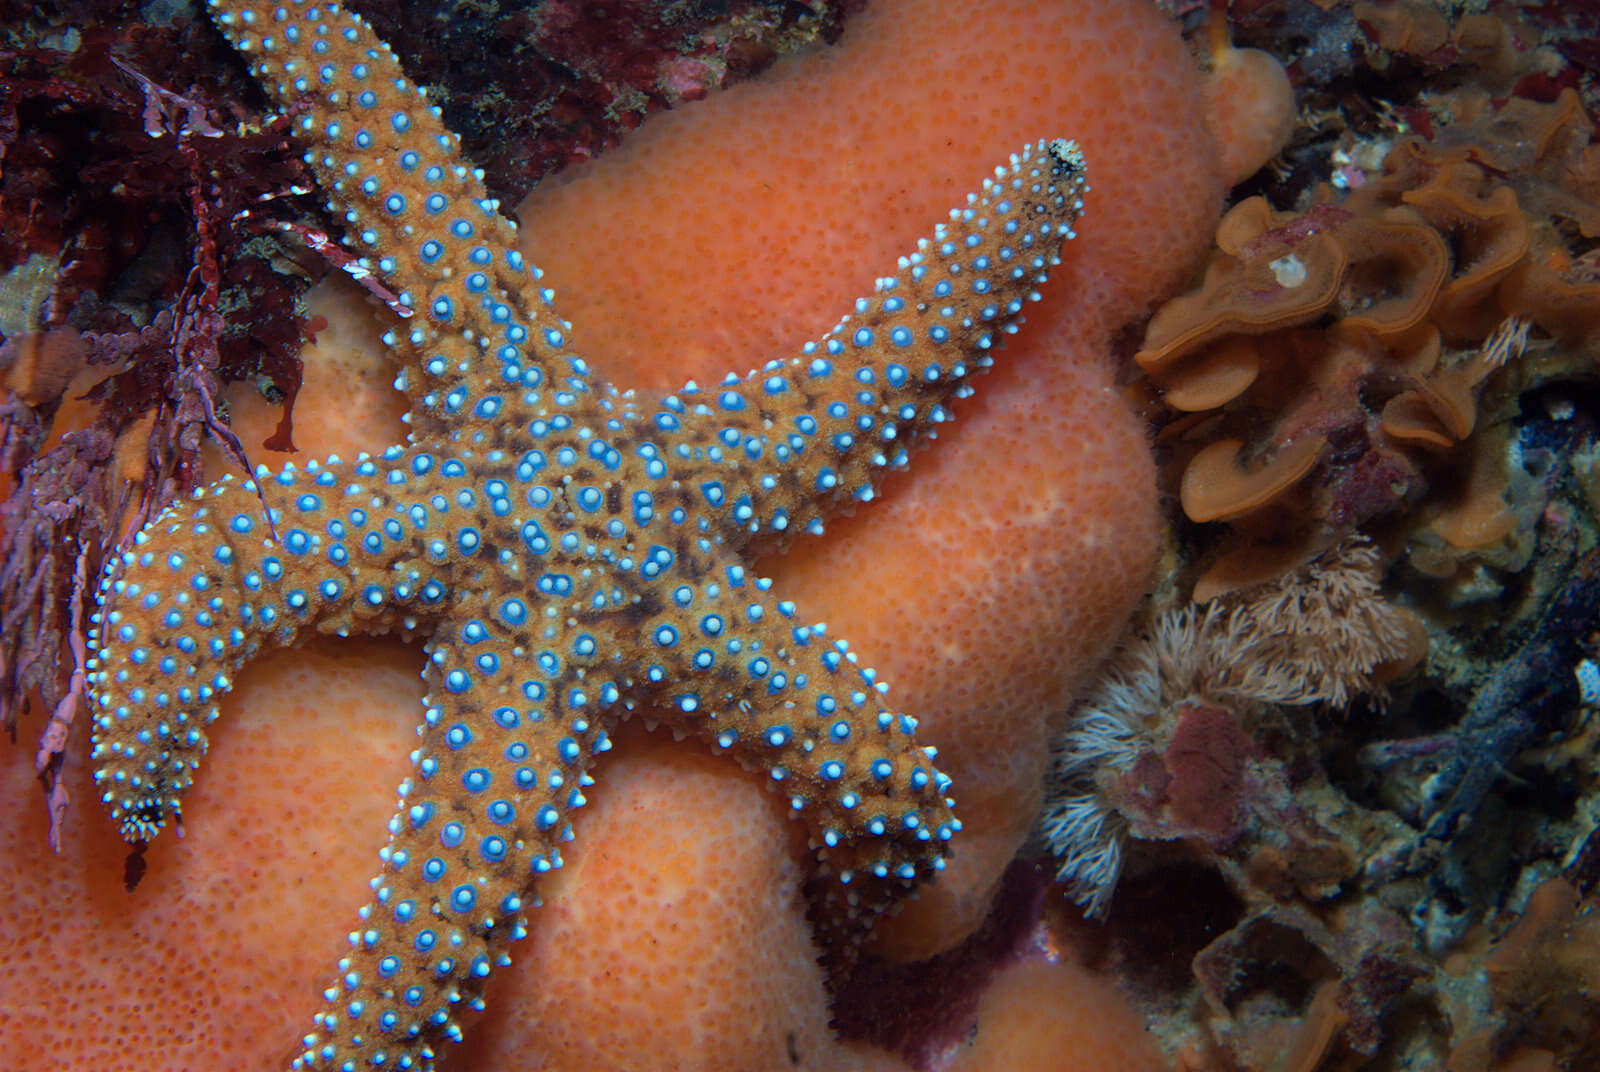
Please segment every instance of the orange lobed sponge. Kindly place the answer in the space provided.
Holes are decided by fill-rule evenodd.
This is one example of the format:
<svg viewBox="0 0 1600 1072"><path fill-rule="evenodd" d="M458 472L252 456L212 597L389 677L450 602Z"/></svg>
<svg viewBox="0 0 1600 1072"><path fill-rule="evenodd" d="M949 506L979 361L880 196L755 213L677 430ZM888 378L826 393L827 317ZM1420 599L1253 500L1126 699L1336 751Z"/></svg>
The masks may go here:
<svg viewBox="0 0 1600 1072"><path fill-rule="evenodd" d="M977 1027L969 1045L958 1052L946 1072L1157 1072L1165 1066L1144 1025L1112 985L1070 962L1026 961L1010 967L995 980L980 1002Z"/></svg>
<svg viewBox="0 0 1600 1072"><path fill-rule="evenodd" d="M30 748L9 748L0 767L0 796L12 804L0 829L0 931L7 969L0 977L0 1045L9 1072L94 1068L95 1072L286 1068L288 1048L319 1005L317 988L344 947L343 934L378 863L374 835L388 819L415 740L421 653L394 643L347 641L272 655L247 668L224 703L203 771L187 801L184 837L159 841L147 854L148 869L132 893L123 889L125 845L98 804L82 724L69 748L64 775L72 795L57 856L47 846L44 797L33 777Z"/></svg>
<svg viewBox="0 0 1600 1072"><path fill-rule="evenodd" d="M1041 134L1069 134L1085 143L1096 182L1092 211L1043 303L941 445L859 516L767 565L806 609L858 643L893 683L892 703L920 716L953 776L968 828L950 876L906 916L896 946L909 954L950 945L976 922L1036 808L1048 719L1097 661L1147 582L1157 536L1153 484L1143 432L1113 391L1110 337L1180 281L1205 247L1224 183L1175 32L1142 6L1104 0L1059 7L990 0L963 6L883 2L851 26L843 46L781 64L771 80L688 109L630 151L524 210L589 354L621 383L662 390L689 376L747 368L830 326L814 318L838 312L1006 152ZM122 848L94 806L81 749L68 759L76 797L61 858L49 856L26 750L17 748L3 770L12 800L30 800L27 821L7 830L0 930L23 969L0 981L0 1007L23 1010L0 1033L46 1067L249 1068L270 1063L304 1023L377 863L375 834L392 808L417 712L416 656L402 649L352 643L342 655L307 653L266 661L242 678L189 806L190 835L151 849L149 873L132 896L120 890ZM704 936L707 962L728 963L713 941L762 934L762 962L785 966L771 993L793 995L798 1013L763 1011L737 1029L764 1045L776 1014L838 1067L895 1066L888 1058L838 1048L814 1027L816 989L798 951L803 933L784 901L782 861L753 850L789 842L753 819L735 840L742 863L706 883L756 875L763 890L694 907L680 898L655 901L648 928ZM565 1013L552 1004L538 1021L590 1022L606 1042L677 1037L672 1001L643 983L675 984L650 963L650 945L630 942L611 972L590 973ZM394 442L399 430L380 393L317 430L314 411L338 409L339 391L305 391L295 434L307 454ZM552 967L532 938L496 991L501 1016L513 1016ZM685 872L664 839L634 836L634 869ZM648 765L613 765L611 799L627 802L635 776L651 791ZM562 224L601 253L585 267L558 256ZM745 974L720 974L708 984L707 1000L734 1009ZM578 948L601 947L611 917L599 911L571 933ZM677 786L677 803L634 812L661 825L700 807ZM599 1002L645 1010L627 1024L588 1017ZM587 900L597 864L562 887L574 906ZM577 824L600 823L601 803Z"/></svg>
<svg viewBox="0 0 1600 1072"><path fill-rule="evenodd" d="M887 1053L836 1042L829 1028L828 995L802 898L804 836L782 801L753 778L693 745L653 738L630 727L600 771L582 827L512 963L486 994L490 1020L468 1037L469 1066L506 1072L725 1072L778 1068L824 1072L907 1068Z"/></svg>
<svg viewBox="0 0 1600 1072"><path fill-rule="evenodd" d="M530 260L544 267L581 350L618 381L654 393L751 369L820 334L1009 151L1038 136L1072 136L1084 145L1093 186L1087 213L1038 305L936 446L857 514L763 564L786 597L852 643L891 685L890 704L917 716L949 775L964 828L948 872L884 930L885 950L910 958L947 949L980 923L995 881L1020 844L1039 807L1047 725L1101 659L1150 580L1158 533L1153 472L1144 432L1115 392L1110 355L1112 335L1177 286L1205 250L1226 182L1246 151L1223 163L1206 128L1198 79L1175 29L1144 4L1096 0L1068 5L986 0L963 4L895 0L872 4L836 48L782 62L764 77L658 119L573 181L546 184L519 207ZM1229 65L1234 94L1278 94L1280 83L1251 81L1265 64ZM1241 124L1222 117L1225 132L1242 137Z"/></svg>
<svg viewBox="0 0 1600 1072"><path fill-rule="evenodd" d="M11 1072L81 1069L165 1072L282 1068L288 1043L317 1007L316 985L344 945L337 923L348 921L376 864L370 835L387 817L414 733L418 650L387 641L320 642L264 659L242 674L215 728L203 779L194 788L185 836L156 843L148 852L149 868L133 893L122 889L124 845L94 807L84 735L73 743L67 764L76 805L68 814L60 857L46 847L44 806L26 761L0 766L0 791L26 804L0 832L0 924L10 969L0 977L0 1038ZM902 1060L863 1044L838 1042L828 1028L828 996L800 896L800 831L762 781L688 745L651 737L631 727L622 732L577 823L579 833L513 961L490 985L488 1013L443 1065L457 1071L730 1072L779 1067L800 1072L911 1072ZM1053 1010L1042 1042L1092 1056L1103 1051L1108 1026L1131 1054L1141 1052L1136 1019L1114 991L1098 980L1055 973L1046 987L986 1001L980 1010L980 1038L1029 1026L1027 1009Z"/></svg>

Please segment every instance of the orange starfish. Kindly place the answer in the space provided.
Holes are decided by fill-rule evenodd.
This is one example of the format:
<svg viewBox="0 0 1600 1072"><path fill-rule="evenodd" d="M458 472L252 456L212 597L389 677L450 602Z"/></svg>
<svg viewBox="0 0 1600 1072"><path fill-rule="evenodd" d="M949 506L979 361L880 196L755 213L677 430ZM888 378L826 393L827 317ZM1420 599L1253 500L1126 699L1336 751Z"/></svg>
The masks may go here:
<svg viewBox="0 0 1600 1072"><path fill-rule="evenodd" d="M458 156L456 141L363 21L331 4L238 5L212 0L218 22L280 105L297 110L308 161L369 257L361 262L427 316L389 335L413 409L411 442L346 466L336 458L242 483L227 477L152 521L102 579L93 661L96 780L126 839L143 842L180 817L221 692L250 657L313 633L411 633L428 637L424 720L373 894L295 1067L430 1068L437 1039L459 1037L453 1006L477 1003L484 981L522 932L539 876L558 866L593 755L609 747L608 730L639 703L670 712L674 726L769 774L813 831L815 914L842 957L895 897L943 866L943 845L958 828L929 750L913 744L913 720L882 709L876 684L841 643L828 644L742 564L852 501L871 498L875 480L946 419L941 403L960 394L1031 298L1082 210L1083 159L1073 142L1042 141L1019 152L817 343L703 394L692 384L649 408L599 382L573 353L547 290L528 302L513 227Z"/></svg>

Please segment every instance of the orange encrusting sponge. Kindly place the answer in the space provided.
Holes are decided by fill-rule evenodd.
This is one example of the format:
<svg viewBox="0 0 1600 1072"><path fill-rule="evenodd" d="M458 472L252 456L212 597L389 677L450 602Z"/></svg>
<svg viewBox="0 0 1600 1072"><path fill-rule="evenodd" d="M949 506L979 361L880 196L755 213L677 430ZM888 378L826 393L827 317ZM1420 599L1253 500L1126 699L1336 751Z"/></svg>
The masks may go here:
<svg viewBox="0 0 1600 1072"><path fill-rule="evenodd" d="M505 978L493 980L485 997L493 1019L468 1036L469 1066L508 1072L725 1072L778 1068L822 1072L906 1068L883 1052L838 1043L829 1028L828 994L802 900L804 837L781 798L764 791L759 781L689 742L677 744L627 728L600 768L578 839L570 847Z"/></svg>
<svg viewBox="0 0 1600 1072"><path fill-rule="evenodd" d="M215 728L204 776L193 791L186 834L151 846L148 871L131 894L122 888L124 844L94 808L82 736L68 756L74 796L58 857L46 845L43 801L25 761L0 766L0 791L26 804L0 834L0 925L11 970L0 976L0 1039L12 1072L79 1069L175 1072L286 1068L288 1047L317 1004L317 986L344 945L337 923L355 924L354 907L377 863L370 836L387 817L414 733L417 651L396 643L333 641L264 658L243 673ZM489 985L488 1011L442 1065L453 1071L728 1072L780 1067L802 1072L911 1072L898 1058L863 1044L836 1042L828 1028L828 998L800 898L800 829L759 779L705 754L697 745L650 738L633 727L622 732L578 821L578 835L512 961ZM1048 1038L1097 1054L1104 1024L1123 1037L1134 1016L1102 982L1054 986L1024 1000L1059 1008ZM1017 999L1003 997L980 1008L980 1038L991 1021L1010 1033Z"/></svg>
<svg viewBox="0 0 1600 1072"><path fill-rule="evenodd" d="M970 1044L958 1051L944 1072L1160 1072L1166 1066L1141 1021L1113 986L1074 964L1033 961L1013 965L994 980L979 1003L977 1026Z"/></svg>
<svg viewBox="0 0 1600 1072"><path fill-rule="evenodd" d="M590 813L511 968L488 990L489 1018L467 1038L464 1066L507 1072L748 1072L759 1068L800 1072L912 1072L902 1059L865 1044L836 1042L828 1028L828 997L799 894L798 825L788 819L782 800L695 746L628 731L598 773ZM1026 961L1001 971L979 1003L973 1044L958 1048L947 1072L1158 1072L1157 1049L1136 1014L1111 984L1074 965Z"/></svg>
<svg viewBox="0 0 1600 1072"><path fill-rule="evenodd" d="M131 893L123 888L125 845L99 803L81 722L65 761L71 798L57 856L48 848L43 797L32 775L31 748L8 749L0 769L0 798L12 803L0 831L0 935L7 970L0 975L0 1045L8 1072L83 1069L112 1072L287 1068L287 1053L319 1004L318 991L344 944L367 880L377 871L377 836L394 810L396 785L411 769L406 755L415 742L422 652L393 643L361 640L329 644L264 657L242 672L211 733L211 747L185 809L184 837L158 841L147 853L148 870Z"/></svg>

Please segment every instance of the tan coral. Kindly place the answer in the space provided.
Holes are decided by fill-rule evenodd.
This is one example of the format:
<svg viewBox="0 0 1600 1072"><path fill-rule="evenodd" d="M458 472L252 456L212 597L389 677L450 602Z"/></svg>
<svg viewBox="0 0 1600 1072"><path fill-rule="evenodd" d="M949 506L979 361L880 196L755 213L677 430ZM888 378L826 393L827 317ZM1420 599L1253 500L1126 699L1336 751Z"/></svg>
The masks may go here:
<svg viewBox="0 0 1600 1072"><path fill-rule="evenodd" d="M1216 251L1199 286L1156 311L1135 361L1148 379L1147 396L1175 415L1156 437L1167 455L1167 481L1191 521L1226 521L1236 534L1198 580L1199 590L1216 594L1261 573L1262 563L1302 561L1368 520L1414 507L1459 483L1459 450L1508 412L1500 385L1524 384L1522 372L1495 379L1498 371L1532 345L1543 361L1553 343L1590 361L1600 356L1600 263L1565 253L1561 236L1600 230L1600 148L1587 144L1593 127L1572 93L1546 105L1514 98L1498 106L1467 93L1458 103L1467 120L1441 128L1432 140L1403 137L1388 151L1380 171L1341 197L1324 183L1298 212L1281 211L1259 196L1240 201L1217 224ZM1441 557L1418 544L1427 569L1452 571L1448 555L1492 548L1509 535L1500 490L1478 480L1458 506L1429 512ZM1503 23L1492 18L1458 26L1456 46L1498 56L1510 39ZM1369 5L1363 7L1416 28L1420 4Z"/></svg>
<svg viewBox="0 0 1600 1072"><path fill-rule="evenodd" d="M1363 0L1354 5L1353 14L1371 33L1381 47L1418 57L1430 56L1450 43L1451 27L1442 13L1434 6L1414 0L1385 3L1376 3Z"/></svg>
<svg viewBox="0 0 1600 1072"><path fill-rule="evenodd" d="M1457 23L1452 34L1452 41L1461 59L1475 69L1503 78L1513 74L1517 67L1518 52L1507 26L1500 18L1490 14L1463 15Z"/></svg>
<svg viewBox="0 0 1600 1072"><path fill-rule="evenodd" d="M1215 235L1216 246L1223 252L1234 257L1243 257L1248 244L1262 235L1295 219L1297 214L1274 210L1265 197L1258 195L1244 199L1227 211L1217 225Z"/></svg>
<svg viewBox="0 0 1600 1072"><path fill-rule="evenodd" d="M1255 542L1223 550L1208 561L1194 581L1190 593L1193 603L1204 604L1222 596L1273 582L1314 558L1326 548L1317 538L1301 534L1299 538L1275 543Z"/></svg>
<svg viewBox="0 0 1600 1072"><path fill-rule="evenodd" d="M1402 334L1417 326L1430 312L1450 271L1450 250L1438 231L1423 221L1392 210L1379 218L1354 217L1337 230L1350 263L1338 295L1337 312L1342 314L1345 326L1385 337Z"/></svg>
<svg viewBox="0 0 1600 1072"><path fill-rule="evenodd" d="M1171 408L1184 412L1195 412L1216 409L1239 396L1255 382L1261 370L1260 351L1254 340L1243 335L1223 340L1205 350L1195 359L1178 367L1169 377L1165 386L1164 400Z"/></svg>
<svg viewBox="0 0 1600 1072"><path fill-rule="evenodd" d="M1410 563L1421 571L1434 576L1449 576L1455 571L1456 551L1485 551L1505 544L1518 532L1517 518L1503 495L1507 486L1504 436L1497 434L1476 438L1469 448L1459 485L1420 512L1412 540Z"/></svg>
<svg viewBox="0 0 1600 1072"><path fill-rule="evenodd" d="M1185 514L1195 521L1225 520L1250 513L1275 498L1310 472L1327 441L1321 438L1307 437L1295 443L1279 447L1265 465L1247 472L1238 465L1242 442L1237 440L1222 440L1208 445L1195 455L1184 472L1180 495Z"/></svg>
<svg viewBox="0 0 1600 1072"><path fill-rule="evenodd" d="M1525 210L1534 220L1569 220L1584 238L1600 238L1600 148L1591 141L1596 126L1584 110L1576 91L1564 88L1555 101L1545 103L1514 97L1474 122L1446 129L1441 136L1442 145L1432 147L1435 154L1447 151L1471 157L1504 177L1514 187Z"/></svg>
<svg viewBox="0 0 1600 1072"><path fill-rule="evenodd" d="M1476 418L1475 381L1469 371L1461 368L1441 371L1389 400L1382 409L1381 426L1385 433L1397 439L1448 449L1465 439L1472 431Z"/></svg>
<svg viewBox="0 0 1600 1072"><path fill-rule="evenodd" d="M1431 312L1433 320L1454 344L1480 339L1503 318L1499 306L1492 301L1494 288L1529 252L1533 227L1518 205L1516 192L1509 186L1492 182L1480 166L1456 161L1441 167L1425 185L1401 194L1403 202L1416 208L1449 244L1454 254L1454 267Z"/></svg>
<svg viewBox="0 0 1600 1072"><path fill-rule="evenodd" d="M1144 347L1134 358L1147 373L1157 377L1183 357L1207 343L1231 334L1253 334L1308 323L1320 316L1337 295L1348 259L1341 245L1329 235L1317 231L1296 242L1281 241L1258 247L1248 260L1222 256L1212 262L1198 291L1175 298L1162 307L1149 322Z"/></svg>
<svg viewBox="0 0 1600 1072"><path fill-rule="evenodd" d="M1562 91L1554 102L1545 103L1518 97L1507 100L1481 132L1483 154L1493 166L1502 171L1524 170L1548 163L1552 157L1561 156L1587 142L1595 127L1585 113L1576 91L1568 87Z"/></svg>
<svg viewBox="0 0 1600 1072"><path fill-rule="evenodd" d="M1600 270L1585 267L1561 255L1557 254L1531 260L1518 266L1505 280L1501 287L1502 303L1529 319L1553 337L1582 346L1593 346L1600 335Z"/></svg>
<svg viewBox="0 0 1600 1072"><path fill-rule="evenodd" d="M1199 289L1168 302L1149 322L1144 346L1134 358L1160 384L1181 358L1218 339L1234 334L1257 334L1305 324L1331 311L1350 327L1386 336L1404 333L1424 320L1450 273L1450 250L1438 232L1414 213L1387 211L1377 216L1358 216L1336 206L1318 205L1286 221L1257 197L1231 209L1217 228L1219 254L1210 265Z"/></svg>
<svg viewBox="0 0 1600 1072"><path fill-rule="evenodd" d="M1554 1067L1554 1053L1571 1055L1578 1040L1593 1039L1600 1024L1600 1005L1593 996L1600 985L1600 918L1593 895L1584 896L1565 877L1552 877L1535 887L1520 915L1482 958L1481 971L1487 980L1493 1008L1488 1020L1454 1044L1446 1063L1447 1072L1523 1072ZM1581 1062L1559 1067L1592 1067Z"/></svg>
<svg viewBox="0 0 1600 1072"><path fill-rule="evenodd" d="M1349 1016L1340 1005L1341 988L1338 980L1323 981L1316 989L1299 1028L1280 1066L1284 1072L1315 1072L1348 1022Z"/></svg>
<svg viewBox="0 0 1600 1072"><path fill-rule="evenodd" d="M1442 339L1438 328L1430 321L1423 321L1410 331L1387 339L1384 344L1386 364L1399 375L1420 379L1429 375L1438 367L1442 351Z"/></svg>

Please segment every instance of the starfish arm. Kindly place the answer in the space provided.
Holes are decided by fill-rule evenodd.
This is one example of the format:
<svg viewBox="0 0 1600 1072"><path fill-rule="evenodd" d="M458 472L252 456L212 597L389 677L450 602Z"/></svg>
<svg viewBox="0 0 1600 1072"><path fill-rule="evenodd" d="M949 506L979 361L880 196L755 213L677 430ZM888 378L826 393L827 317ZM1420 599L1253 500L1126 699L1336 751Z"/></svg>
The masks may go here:
<svg viewBox="0 0 1600 1072"><path fill-rule="evenodd" d="M1076 143L1053 139L1024 147L926 239L865 297L828 334L786 361L775 361L741 379L731 376L706 397L685 392L667 399L659 418L681 425L685 436L717 444L698 458L701 471L692 475L724 530L783 536L802 531L820 532L823 518L850 502L870 499L884 469L904 467L910 448L931 437L948 416L943 403L971 392L967 376L992 364L991 349L1003 333L1014 332L1025 302L1040 298L1037 291L1083 210L1084 163Z"/></svg>
<svg viewBox="0 0 1600 1072"><path fill-rule="evenodd" d="M458 136L448 131L423 90L408 81L391 51L359 16L325 0L285 0L271 4L208 0L217 24L237 50L251 58L251 71L279 107L296 116L294 126L332 212L345 222L351 242L368 253L358 263L400 292L401 304L419 312L384 336L403 369L395 383L412 401L413 439L437 441L449 435L470 443L476 421L523 425L542 413L541 391L560 393L569 379L587 380L587 367L564 349L570 326L551 308L552 292L534 285L541 272L526 266L516 247L516 227L484 189L481 171L461 164Z"/></svg>
<svg viewBox="0 0 1600 1072"><path fill-rule="evenodd" d="M960 828L945 794L950 780L933 766L933 749L919 746L914 738L915 719L887 710L872 671L859 668L844 642L826 640L822 627L798 626L793 604L769 596L770 581L751 576L731 558L698 573L698 583L678 585L670 601L644 620L635 667L646 687L657 681L652 698L678 731L697 734L718 752L732 755L747 768L767 772L775 788L789 798L793 814L808 824L816 857L812 887L813 915L825 947L846 961L882 912L919 882L942 870L949 838Z"/></svg>
<svg viewBox="0 0 1600 1072"><path fill-rule="evenodd" d="M294 1068L429 1068L439 1039L460 1040L457 1006L481 1009L481 989L494 968L509 963L508 948L526 933L525 912L538 904L537 879L562 865L560 847L572 838L570 814L583 804L592 757L610 748L602 709L617 702L613 691L594 682L577 633L558 642L533 639L547 631L544 618L500 594L463 596L457 606L461 626L436 634L423 675L428 687L413 773L403 784L371 903L361 910L349 955L343 960Z"/></svg>
<svg viewBox="0 0 1600 1072"><path fill-rule="evenodd" d="M308 631L339 635L415 628L440 614L448 587L436 545L441 527L434 509L397 500L390 490L403 485L425 498L429 481L441 483L432 457L392 448L377 459L363 455L348 468L336 459L243 482L227 476L153 518L102 575L90 634L95 776L107 804L127 841L149 840L178 814L207 744L205 726L217 717L217 701L241 666L263 649L291 645Z"/></svg>

